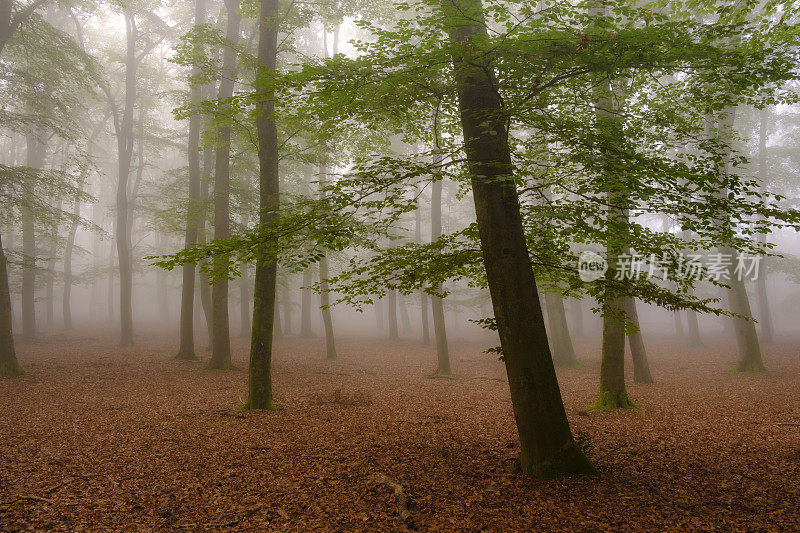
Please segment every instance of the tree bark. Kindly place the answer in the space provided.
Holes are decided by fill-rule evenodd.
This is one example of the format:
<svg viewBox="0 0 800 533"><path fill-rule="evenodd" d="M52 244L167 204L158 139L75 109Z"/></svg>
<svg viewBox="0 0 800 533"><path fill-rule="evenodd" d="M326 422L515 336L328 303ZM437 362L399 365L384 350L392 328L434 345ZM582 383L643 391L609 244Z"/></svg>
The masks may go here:
<svg viewBox="0 0 800 533"><path fill-rule="evenodd" d="M228 282L223 272L227 269L228 258L221 257L214 260L214 269L218 276L212 287L212 356L206 368L213 369L232 369L231 359L228 299ZM215 156L214 195L214 239L225 239L230 237L230 167L231 127L226 124L217 129L217 146ZM236 59L234 47L238 43L241 18L238 0L224 0L228 19L227 24L226 37L229 43L224 49L222 69L223 75L219 86L218 99L221 108L226 111L229 106L226 102L233 94L236 71Z"/></svg>
<svg viewBox="0 0 800 533"><path fill-rule="evenodd" d="M248 397L244 407L248 409L274 409L272 390L271 364L277 273L277 265L274 259L266 257L263 253L257 256L253 318L248 387ZM260 212L259 225L263 228L269 227L276 218L279 205L279 167L277 129L273 115L274 107L273 90L260 87L257 118L260 200ZM260 11L257 79L263 79L275 70L277 54L278 0L261 0Z"/></svg>
<svg viewBox="0 0 800 533"><path fill-rule="evenodd" d="M526 242L516 187L512 178L512 166L507 134L507 124L492 68L476 50L481 48L474 40L485 39L487 34L480 0L442 0L443 15L454 50L455 77L467 159L472 186L483 257L506 368L520 441L519 467L528 475L552 477L576 473L595 473L594 468L575 443L566 416L549 348L535 281Z"/></svg>

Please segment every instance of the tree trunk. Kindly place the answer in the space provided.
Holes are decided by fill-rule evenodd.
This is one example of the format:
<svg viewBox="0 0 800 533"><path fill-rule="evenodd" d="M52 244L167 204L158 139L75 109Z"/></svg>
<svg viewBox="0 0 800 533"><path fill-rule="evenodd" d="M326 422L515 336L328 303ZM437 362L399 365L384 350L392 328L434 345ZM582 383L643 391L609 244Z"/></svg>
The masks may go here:
<svg viewBox="0 0 800 533"><path fill-rule="evenodd" d="M634 298L629 297L625 299L625 312L630 323L635 327L636 331L628 335L628 342L631 352L633 367L634 383L653 383L653 378L650 371L649 364L639 322L638 314Z"/></svg>
<svg viewBox="0 0 800 533"><path fill-rule="evenodd" d="M429 311L427 295L423 290L419 290L421 317L422 339L423 345L430 345ZM422 244L422 223L421 210L418 203L415 212L415 244Z"/></svg>
<svg viewBox="0 0 800 533"><path fill-rule="evenodd" d="M285 334L288 336L292 334L292 316L293 306L291 286L291 277L287 274L285 286L283 288L283 295L282 300L284 312L284 317L283 322Z"/></svg>
<svg viewBox="0 0 800 533"><path fill-rule="evenodd" d="M23 255L22 256L22 294L21 298L22 318L22 339L28 341L35 339L36 335L35 297L36 269L35 213L33 211L35 180L33 176L27 176L23 185L23 201L21 206ZM38 170L42 168L46 154L46 148L39 140L36 133L29 133L26 137L26 166L32 169Z"/></svg>
<svg viewBox="0 0 800 533"><path fill-rule="evenodd" d="M200 149L201 117L195 109L189 120L188 146L189 185L185 235L185 248L191 248L196 245L198 238L198 218L202 173L200 165ZM194 263L185 263L182 268L182 284L180 326L180 347L175 359L184 360L194 360L198 359L195 353L194 344L194 311L196 268ZM194 25L198 26L206 23L206 0L195 0L195 16ZM191 88L191 101L194 106L199 105L201 98L201 88L193 84ZM192 76L199 75L199 68L196 64L192 66Z"/></svg>
<svg viewBox="0 0 800 533"><path fill-rule="evenodd" d="M771 311L768 296L766 263L769 259L762 256L759 275L756 279L756 290L759 307L759 321L761 328L761 341L768 343L772 343L774 339L774 330ZM769 123L769 111L763 108L760 113L759 144L759 177L761 192L763 193L766 187L767 177L767 151L766 144L767 130ZM760 232L757 236L757 242L763 246L767 244L767 235Z"/></svg>
<svg viewBox="0 0 800 533"><path fill-rule="evenodd" d="M248 409L274 409L272 391L271 363L277 274L277 263L263 254L258 255L256 265L255 291L248 388L248 397L244 407ZM279 167L277 130L273 115L274 103L272 91L261 88L262 94L258 101L258 114L256 120L258 140L260 205L259 226L264 229L270 226L276 218L279 205ZM261 0L260 11L257 79L271 74L276 68L278 21L278 0Z"/></svg>
<svg viewBox="0 0 800 533"><path fill-rule="evenodd" d="M519 467L528 475L552 477L576 473L595 473L594 468L575 443L567 419L550 353L535 281L526 243L518 196L512 176L512 166L505 119L502 115L502 104L492 70L483 57L473 58L473 39L485 39L487 35L480 0L443 0L442 7L450 38L455 47L453 58L461 121L485 268L506 367L520 442Z"/></svg>
<svg viewBox="0 0 800 533"><path fill-rule="evenodd" d="M321 282L320 286L321 292L320 296L321 302L323 323L325 332L326 352L326 360L338 360L338 355L335 346L335 342L328 290L329 288L327 280L329 276L329 269L327 256L323 256L320 260L319 265L320 278Z"/></svg>
<svg viewBox="0 0 800 533"><path fill-rule="evenodd" d="M397 313L397 293L394 289L387 292L386 303L388 310L387 316L388 324L388 329L389 333L388 338L390 341L399 340Z"/></svg>
<svg viewBox="0 0 800 533"><path fill-rule="evenodd" d="M2 237L0 234L0 378L7 378L21 375L24 373L16 357L12 326L12 312L7 267L7 260L2 245Z"/></svg>
<svg viewBox="0 0 800 533"><path fill-rule="evenodd" d="M126 30L125 101L123 113L117 129L118 169L118 179L116 201L116 240L120 282L120 317L121 331L119 347L133 346L132 299L132 273L131 236L129 228L129 200L128 196L129 180L132 161L134 137L134 108L137 96L136 91L137 64L136 51L136 42L138 34L134 13L129 7L124 12Z"/></svg>
<svg viewBox="0 0 800 533"><path fill-rule="evenodd" d="M240 324L241 328L240 333L240 338L247 338L251 336L252 331L250 319L250 294L248 270L248 264L241 264L241 277L239 281L240 295Z"/></svg>
<svg viewBox="0 0 800 533"><path fill-rule="evenodd" d="M327 280L329 277L329 267L327 255L323 255L319 262L320 288L320 299L323 325L325 331L326 353L326 360L337 360L338 356L335 346L335 342L333 326L330 306L329 285ZM324 187L327 180L328 168L324 165L320 167L320 185L321 189L320 193L324 198Z"/></svg>
<svg viewBox="0 0 800 533"><path fill-rule="evenodd" d="M700 335L699 328L698 313L690 308L687 312L688 331L690 345L694 347L702 347L703 345Z"/></svg>
<svg viewBox="0 0 800 533"><path fill-rule="evenodd" d="M313 283L311 268L306 268L303 272L303 281L302 279L303 288L301 288L301 321L300 338L309 338L314 336L311 324L311 291L308 287Z"/></svg>
<svg viewBox="0 0 800 533"><path fill-rule="evenodd" d="M228 298L228 282L224 274L227 268L228 258L220 257L214 259L214 269L218 276L212 287L212 356L206 368L213 369L232 369L231 359ZM226 124L217 129L217 145L215 157L214 190L214 239L225 239L230 237L230 167L231 127ZM241 18L238 0L224 0L228 19L227 24L226 37L229 43L224 49L222 70L223 74L219 87L218 100L223 109L227 108L226 100L232 97L236 75L236 58L234 48L238 42ZM262 265L262 278L266 273L267 265ZM269 305L273 305L271 299Z"/></svg>
<svg viewBox="0 0 800 533"><path fill-rule="evenodd" d="M765 371L758 337L755 324L751 319L752 315L749 299L744 281L735 273L736 252L728 246L721 246L718 251L725 257L730 257L732 261L728 269L728 281L729 289L726 291L730 310L734 313L743 317L730 319L737 342L739 354L739 361L734 369L739 372L748 372L759 373ZM727 116L719 122L718 128L724 132L728 132L733 128L735 121L735 110L728 110ZM721 198L727 197L728 193L727 186L719 192ZM726 160L721 171L727 173L730 162ZM719 223L726 225L730 224L730 220L724 220Z"/></svg>
<svg viewBox="0 0 800 533"><path fill-rule="evenodd" d="M76 235L79 223L80 211L80 200L76 197L74 201L73 214L73 220L68 233L64 257L64 283L62 301L62 312L64 329L68 331L72 329L71 301L71 291L74 281L72 271L72 257Z"/></svg>
<svg viewBox="0 0 800 533"><path fill-rule="evenodd" d="M445 318L442 299L435 295L431 295L431 302L434 330L434 334L437 352L437 366L435 374L442 375L451 375L451 370ZM442 233L442 182L440 176L432 183L431 210L431 241L433 242L439 239ZM434 123L434 133L438 149L438 125ZM434 291L439 295L442 290L442 284L437 284ZM439 163L441 159L437 153L435 162Z"/></svg>
<svg viewBox="0 0 800 533"><path fill-rule="evenodd" d="M547 311L547 316L552 344L553 356L554 365L563 367L577 366L578 362L574 350L567 322L564 302L561 296L556 293L547 292L545 295L545 304Z"/></svg>
<svg viewBox="0 0 800 533"><path fill-rule="evenodd" d="M198 244L202 246L207 242L207 231L206 227L207 211L207 206L210 196L209 186L213 170L214 160L214 150L210 148L203 149L203 179L201 183L200 201L201 209L198 215ZM213 318L211 296L211 286L209 282L208 274L203 272L201 268L198 274L200 300L205 320L208 339L206 351L211 351L213 334Z"/></svg>

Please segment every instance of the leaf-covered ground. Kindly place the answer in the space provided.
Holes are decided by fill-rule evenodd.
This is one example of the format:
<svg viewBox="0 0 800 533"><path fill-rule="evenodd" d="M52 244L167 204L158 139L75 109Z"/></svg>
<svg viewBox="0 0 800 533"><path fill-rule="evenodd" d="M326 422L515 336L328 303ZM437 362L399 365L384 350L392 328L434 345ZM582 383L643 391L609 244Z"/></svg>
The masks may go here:
<svg viewBox="0 0 800 533"><path fill-rule="evenodd" d="M235 408L245 399L246 372L205 371L202 364L170 361L175 348L168 340L154 340L120 351L110 339L51 339L18 347L27 376L0 382L0 531L29 529L197 530L221 529L306 531L313 529L354 531L397 530L457 531L674 529L797 530L800 525L800 356L797 342L765 347L768 375L746 376L729 373L734 361L733 345L708 342L705 349L688 349L664 339L650 339L651 365L658 383L648 386L630 385L630 393L641 409L609 414L588 414L583 409L595 399L598 370L596 341L577 343L583 366L558 371L569 418L601 472L599 476L545 482L521 477L508 469L518 447L503 366L478 343L453 344L454 379L431 379L434 350L411 342L395 345L352 339L339 340L340 362L326 363L321 340L281 342L274 361L278 412L242 412ZM234 364L246 369L246 345L235 345Z"/></svg>

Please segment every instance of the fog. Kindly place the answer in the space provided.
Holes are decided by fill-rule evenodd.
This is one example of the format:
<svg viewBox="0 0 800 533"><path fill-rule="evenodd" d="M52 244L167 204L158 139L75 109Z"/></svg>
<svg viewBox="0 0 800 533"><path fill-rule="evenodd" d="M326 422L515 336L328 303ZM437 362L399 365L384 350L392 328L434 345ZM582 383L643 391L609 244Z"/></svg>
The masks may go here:
<svg viewBox="0 0 800 533"><path fill-rule="evenodd" d="M800 27L796 2L481 0L327 2L218 0L97 2L0 0L0 530L98 529L490 531L514 530L791 529L797 525L800 478L792 436L800 415L800 305Z"/></svg>

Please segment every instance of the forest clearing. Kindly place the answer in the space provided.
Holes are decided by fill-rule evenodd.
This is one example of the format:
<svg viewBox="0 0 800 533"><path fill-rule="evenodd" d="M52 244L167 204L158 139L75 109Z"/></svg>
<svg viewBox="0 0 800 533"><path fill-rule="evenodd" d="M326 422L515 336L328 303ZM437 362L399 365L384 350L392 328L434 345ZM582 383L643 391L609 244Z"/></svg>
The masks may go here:
<svg viewBox="0 0 800 533"><path fill-rule="evenodd" d="M170 361L176 345L159 338L129 349L121 359L111 338L74 338L21 346L21 358L34 375L0 383L0 394L14 399L0 408L0 528L7 531L33 529L260 530L432 531L593 530L646 529L793 530L800 519L800 355L794 342L781 341L765 349L765 358L781 370L752 380L729 371L734 344L715 338L712 348L674 350L668 338L654 339L650 356L658 378L654 385L630 387L640 408L609 415L585 412L592 400L599 361L590 355L597 340L576 343L582 365L558 371L572 431L589 436L589 455L601 475L553 481L532 481L510 471L518 447L503 364L471 343L452 343L453 377L431 378L431 348L412 342L390 345L380 340L341 339L340 347L347 356L336 362L325 362L323 340L286 339L276 346L275 385L283 398L276 412L239 411L247 372L198 371L202 363ZM233 363L245 369L247 348L241 341L233 349ZM389 482L402 486L402 505Z"/></svg>

